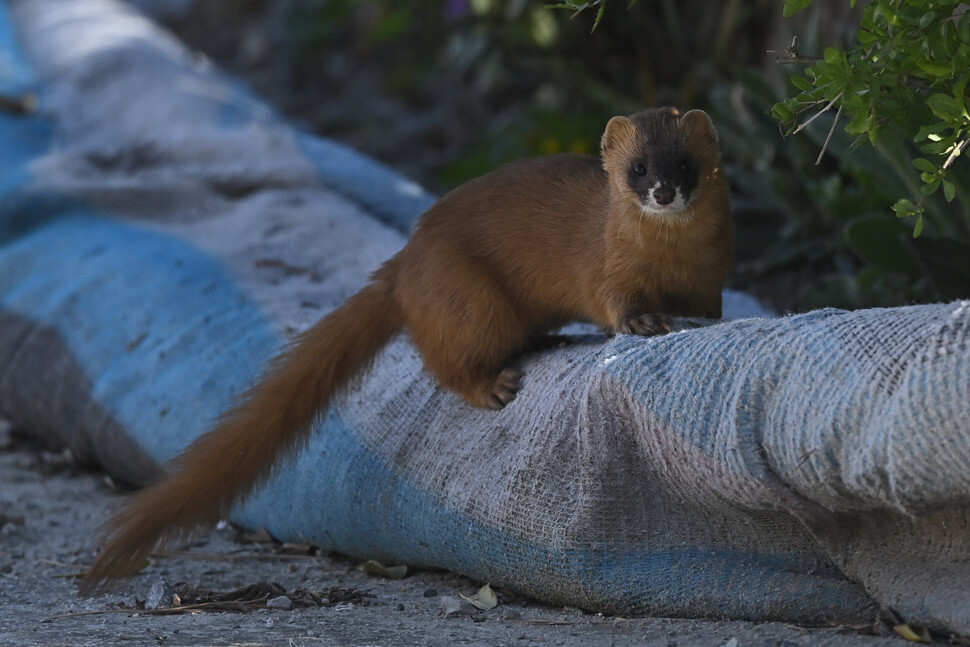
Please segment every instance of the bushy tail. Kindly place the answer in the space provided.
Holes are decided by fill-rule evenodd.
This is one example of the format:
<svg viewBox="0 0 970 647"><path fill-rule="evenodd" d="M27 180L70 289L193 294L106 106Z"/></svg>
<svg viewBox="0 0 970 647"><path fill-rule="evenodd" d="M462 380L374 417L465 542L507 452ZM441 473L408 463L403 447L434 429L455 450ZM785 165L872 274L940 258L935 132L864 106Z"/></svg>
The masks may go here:
<svg viewBox="0 0 970 647"><path fill-rule="evenodd" d="M335 392L366 367L403 324L403 316L385 281L377 281L364 288L302 335L292 347L277 358L262 379L245 393L240 404L223 415L214 429L197 439L171 465L171 477L138 493L103 527L106 543L81 587L88 590L107 578L128 575L158 545L191 532L197 526L213 523L229 514L230 509L269 477L275 465L306 441L316 415L328 405Z"/></svg>

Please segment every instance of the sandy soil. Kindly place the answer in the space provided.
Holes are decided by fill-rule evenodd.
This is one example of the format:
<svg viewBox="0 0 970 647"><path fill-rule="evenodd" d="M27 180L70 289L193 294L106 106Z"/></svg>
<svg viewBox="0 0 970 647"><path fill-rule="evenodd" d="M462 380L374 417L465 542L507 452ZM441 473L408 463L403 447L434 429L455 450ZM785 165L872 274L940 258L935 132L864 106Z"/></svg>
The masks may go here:
<svg viewBox="0 0 970 647"><path fill-rule="evenodd" d="M606 617L573 609L551 607L499 590L496 608L480 612L457 596L472 596L482 584L448 572L413 572L398 581L359 571L359 564L337 556L307 554L307 548L248 542L234 529L215 530L201 540L155 559L142 573L95 597L79 597L77 575L93 557L98 526L123 497L104 474L78 468L67 454L47 452L4 429L0 430L0 645L23 646L185 645L302 646L466 645L645 646L673 647L691 645L780 647L815 646L845 647L902 644L899 638L873 635L873 627L801 627L783 624L681 619ZM234 610L203 609L163 613L138 609L162 580L171 583L186 607L209 591L230 592L254 585L263 601L255 603L228 602ZM285 608L266 608L266 598ZM285 592L267 587L267 583L277 583ZM880 624L876 633L889 632Z"/></svg>

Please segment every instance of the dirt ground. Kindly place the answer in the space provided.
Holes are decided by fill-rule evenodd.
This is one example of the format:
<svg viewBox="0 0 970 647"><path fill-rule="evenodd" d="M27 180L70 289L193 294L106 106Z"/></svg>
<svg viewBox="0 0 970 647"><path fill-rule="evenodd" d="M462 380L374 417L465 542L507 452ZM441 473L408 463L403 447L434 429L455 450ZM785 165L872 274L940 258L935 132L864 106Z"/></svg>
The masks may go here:
<svg viewBox="0 0 970 647"><path fill-rule="evenodd" d="M81 469L65 454L46 451L0 428L0 646L89 646L122 645L207 646L211 645L311 647L416 645L437 646L660 646L706 645L732 647L883 646L904 644L885 627L802 627L785 624L682 619L613 617L545 605L499 590L497 607L482 612L460 599L459 594L473 596L482 584L448 572L417 571L397 580L362 572L358 563L334 555L314 556L303 547L284 547L277 544L245 542L234 529L214 530L208 538L156 558L136 577L114 584L108 592L92 597L79 596L77 575L91 561L97 542L96 528L122 500L117 488L101 473ZM152 586L163 581L170 582L188 608L198 599L211 600L200 608L158 612L136 608L151 597ZM234 592L219 607L207 592ZM260 601L245 604L237 590L245 587Z"/></svg>

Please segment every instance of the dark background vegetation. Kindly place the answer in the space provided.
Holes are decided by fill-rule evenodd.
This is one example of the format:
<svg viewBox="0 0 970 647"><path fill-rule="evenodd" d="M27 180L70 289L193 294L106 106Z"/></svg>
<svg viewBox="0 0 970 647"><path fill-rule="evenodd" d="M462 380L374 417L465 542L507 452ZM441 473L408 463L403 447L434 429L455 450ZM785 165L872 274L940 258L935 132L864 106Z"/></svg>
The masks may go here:
<svg viewBox="0 0 970 647"><path fill-rule="evenodd" d="M196 0L192 10L169 24L188 43L249 82L263 96L298 123L380 159L438 193L515 157L566 151L597 153L601 130L610 116L657 105L706 108L718 126L731 182L738 230L737 263L731 285L750 291L782 313L825 306L852 307L907 304L970 296L970 277L960 274L960 262L929 268L936 255L912 256L912 224L895 220L890 207L919 176L906 157L909 144L905 135L877 150L836 132L818 166L816 161L832 120L826 114L801 134L785 137L770 112L773 105L793 93L788 78L797 66L778 64L769 50L784 51L796 34L801 54L819 54L827 46L842 46L853 39L861 13L846 0L820 0L792 18L782 18L780 0L641 0L628 9L625 2L611 2L594 32L595 10L582 13L550 9L540 0L439 0L402 3L389 0ZM931 232L970 240L965 205L957 204L963 232ZM955 175L964 188L970 188L966 161Z"/></svg>

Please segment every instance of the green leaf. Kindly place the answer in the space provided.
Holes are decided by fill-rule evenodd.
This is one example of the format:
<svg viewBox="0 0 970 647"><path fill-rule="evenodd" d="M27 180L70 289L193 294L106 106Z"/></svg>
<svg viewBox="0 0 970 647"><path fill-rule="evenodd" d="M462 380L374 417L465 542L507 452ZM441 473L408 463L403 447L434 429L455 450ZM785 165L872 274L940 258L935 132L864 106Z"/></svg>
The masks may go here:
<svg viewBox="0 0 970 647"><path fill-rule="evenodd" d="M892 208L897 218L901 218L911 216L915 212L916 208L915 204L911 200L903 198L897 201Z"/></svg>
<svg viewBox="0 0 970 647"><path fill-rule="evenodd" d="M856 37L859 42L863 44L869 44L878 40L879 38L878 34L866 29L861 29L857 32Z"/></svg>
<svg viewBox="0 0 970 647"><path fill-rule="evenodd" d="M773 116L780 121L787 122L794 118L794 114L785 103L781 102L773 105L772 112Z"/></svg>
<svg viewBox="0 0 970 647"><path fill-rule="evenodd" d="M955 196L955 185L951 182L943 178L942 183L945 198L947 202L952 202Z"/></svg>
<svg viewBox="0 0 970 647"><path fill-rule="evenodd" d="M914 224L913 237L914 239L919 237L923 230L923 216L921 213L917 218L915 225Z"/></svg>
<svg viewBox="0 0 970 647"><path fill-rule="evenodd" d="M935 77L947 77L951 75L953 66L936 63L925 59L920 59L916 61L917 66L929 75Z"/></svg>
<svg viewBox="0 0 970 647"><path fill-rule="evenodd" d="M932 124L927 124L920 127L913 140L915 142L919 142L929 138L939 142L938 133L945 129L945 125L940 123L936 123Z"/></svg>
<svg viewBox="0 0 970 647"><path fill-rule="evenodd" d="M952 136L945 139L940 139L938 138L928 143L923 144L920 148L922 152L934 155L940 155L947 154L952 149L954 144L953 138Z"/></svg>
<svg viewBox="0 0 970 647"><path fill-rule="evenodd" d="M966 108L965 91L967 86L970 81L970 74L965 73L962 78L955 83L953 96L961 113L964 118L970 118Z"/></svg>
<svg viewBox="0 0 970 647"><path fill-rule="evenodd" d="M924 195L930 195L934 193L939 187L940 183L940 178L936 177L935 179L926 183L920 188L920 192Z"/></svg>
<svg viewBox="0 0 970 647"><path fill-rule="evenodd" d="M845 127L846 132L853 135L859 135L867 132L870 122L869 115L864 112L859 112ZM846 111L851 113L851 110Z"/></svg>
<svg viewBox="0 0 970 647"><path fill-rule="evenodd" d="M811 4L811 0L785 0L783 11L783 16L788 17L806 8Z"/></svg>
<svg viewBox="0 0 970 647"><path fill-rule="evenodd" d="M824 52L824 63L833 66L837 66L847 61L843 50L833 47L827 47Z"/></svg>
<svg viewBox="0 0 970 647"><path fill-rule="evenodd" d="M803 76L797 74L791 77L791 82L793 86L800 90L804 92L811 92L813 88L809 80Z"/></svg>
<svg viewBox="0 0 970 647"><path fill-rule="evenodd" d="M954 97L947 94L939 93L934 93L927 98L926 102L931 111L939 118L945 120L957 120L961 118L963 112Z"/></svg>
<svg viewBox="0 0 970 647"><path fill-rule="evenodd" d="M928 173L935 174L937 170L936 166L930 161L924 158L918 158L913 160L913 166L919 170Z"/></svg>

